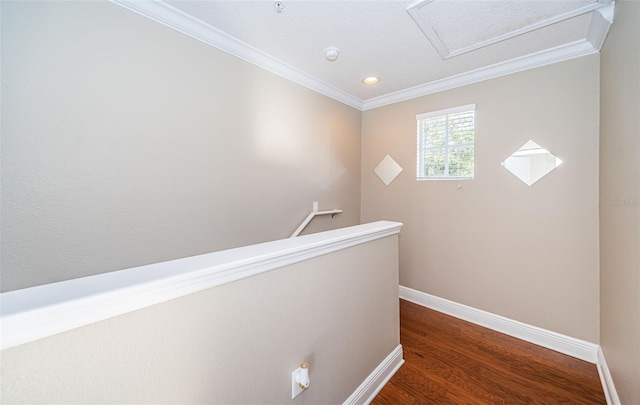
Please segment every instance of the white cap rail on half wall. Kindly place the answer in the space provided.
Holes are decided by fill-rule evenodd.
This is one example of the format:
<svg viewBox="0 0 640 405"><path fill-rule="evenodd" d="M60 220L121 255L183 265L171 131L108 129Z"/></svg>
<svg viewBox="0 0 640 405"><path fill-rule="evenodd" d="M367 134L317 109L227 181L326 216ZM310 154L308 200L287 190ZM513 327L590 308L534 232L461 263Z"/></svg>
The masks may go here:
<svg viewBox="0 0 640 405"><path fill-rule="evenodd" d="M402 224L397 222L378 221L370 223L252 245L183 258L22 289L0 293L0 350L16 346L183 296L300 262L309 259L400 233ZM324 213L314 212L318 216Z"/></svg>

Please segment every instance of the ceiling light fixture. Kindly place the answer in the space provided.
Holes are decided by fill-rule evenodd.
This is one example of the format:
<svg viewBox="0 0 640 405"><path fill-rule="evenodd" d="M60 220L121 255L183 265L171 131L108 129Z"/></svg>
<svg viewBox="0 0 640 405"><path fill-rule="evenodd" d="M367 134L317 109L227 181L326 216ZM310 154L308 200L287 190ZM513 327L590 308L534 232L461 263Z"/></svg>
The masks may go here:
<svg viewBox="0 0 640 405"><path fill-rule="evenodd" d="M339 49L335 47L327 47L324 51L326 59L329 61L333 62L334 61L338 58L339 54Z"/></svg>
<svg viewBox="0 0 640 405"><path fill-rule="evenodd" d="M367 85L372 85L377 84L380 80L380 78L375 76L370 76L363 79L362 82Z"/></svg>

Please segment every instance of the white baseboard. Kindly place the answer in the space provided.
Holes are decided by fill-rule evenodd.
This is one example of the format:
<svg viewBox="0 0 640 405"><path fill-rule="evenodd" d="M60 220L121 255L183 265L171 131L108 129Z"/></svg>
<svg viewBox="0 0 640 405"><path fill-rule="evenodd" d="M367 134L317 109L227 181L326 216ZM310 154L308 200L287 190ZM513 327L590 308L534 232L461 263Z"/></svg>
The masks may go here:
<svg viewBox="0 0 640 405"><path fill-rule="evenodd" d="M597 355L598 355L597 363L596 364L603 388L607 404L610 405L621 405L621 403L614 385L613 380L606 362L602 349L599 346Z"/></svg>
<svg viewBox="0 0 640 405"><path fill-rule="evenodd" d="M590 342L585 341L524 323L448 300L402 286L399 286L400 298L414 303L482 326L523 340L595 364L598 360L598 345Z"/></svg>
<svg viewBox="0 0 640 405"><path fill-rule="evenodd" d="M402 346L398 345L380 364L351 395L342 405L368 405L375 397L384 386L404 363Z"/></svg>

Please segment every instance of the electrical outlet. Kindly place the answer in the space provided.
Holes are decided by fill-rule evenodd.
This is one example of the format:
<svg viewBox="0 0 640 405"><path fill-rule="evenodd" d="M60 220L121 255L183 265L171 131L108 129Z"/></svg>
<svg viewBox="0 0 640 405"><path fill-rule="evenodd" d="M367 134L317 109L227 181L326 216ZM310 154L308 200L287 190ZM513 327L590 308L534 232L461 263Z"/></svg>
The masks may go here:
<svg viewBox="0 0 640 405"><path fill-rule="evenodd" d="M304 389L300 387L298 383L299 379L298 374L299 376L300 368L298 368L292 372L292 399L293 399L298 396L298 395L304 391Z"/></svg>
<svg viewBox="0 0 640 405"><path fill-rule="evenodd" d="M313 202L313 212L318 212L318 202Z"/></svg>

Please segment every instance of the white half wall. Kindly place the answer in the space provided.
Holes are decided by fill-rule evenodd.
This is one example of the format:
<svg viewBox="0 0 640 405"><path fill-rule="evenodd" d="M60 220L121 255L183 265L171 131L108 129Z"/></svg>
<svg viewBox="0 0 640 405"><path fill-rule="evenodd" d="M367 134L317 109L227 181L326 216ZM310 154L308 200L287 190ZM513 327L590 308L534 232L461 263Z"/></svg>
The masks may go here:
<svg viewBox="0 0 640 405"><path fill-rule="evenodd" d="M138 310L45 338L3 350L0 371L2 403L60 403L75 404L98 403L135 403L282 404L291 403L291 373L302 361L310 364L311 387L295 399L297 404L319 404L362 403L393 373L402 360L399 332L397 234L317 257Z"/></svg>

